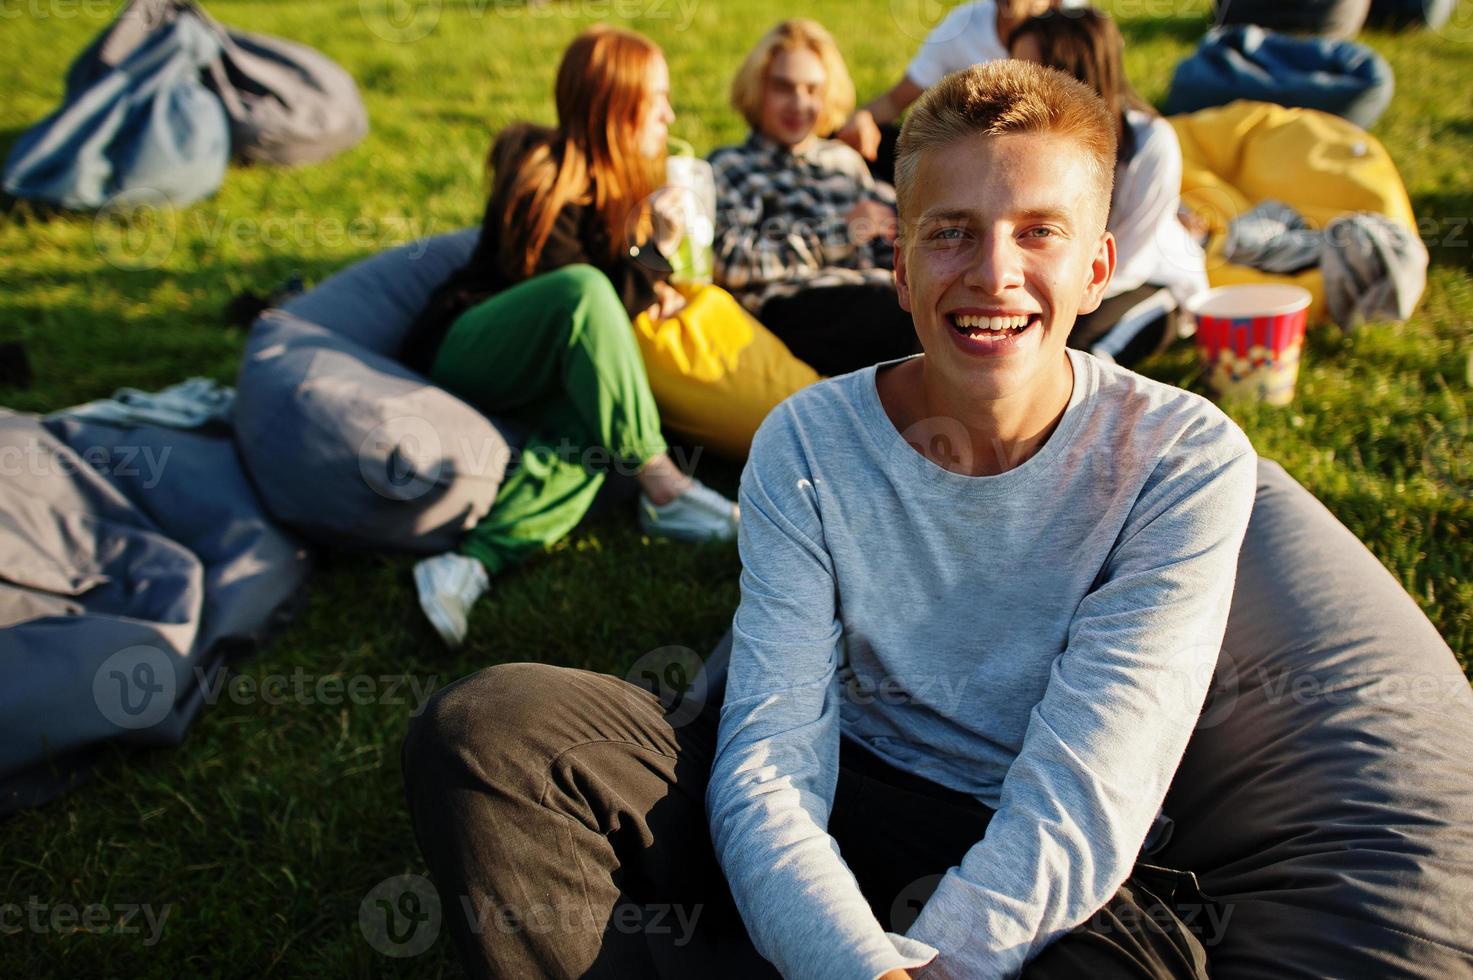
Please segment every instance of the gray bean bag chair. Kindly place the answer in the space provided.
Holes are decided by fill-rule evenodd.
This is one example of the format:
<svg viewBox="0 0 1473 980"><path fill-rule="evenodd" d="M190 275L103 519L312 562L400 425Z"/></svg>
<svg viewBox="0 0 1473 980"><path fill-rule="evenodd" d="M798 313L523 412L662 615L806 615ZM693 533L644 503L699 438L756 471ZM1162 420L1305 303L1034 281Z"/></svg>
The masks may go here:
<svg viewBox="0 0 1473 980"><path fill-rule="evenodd" d="M1458 0L1371 0L1369 16L1369 21L1376 26L1395 29L1422 28L1437 30L1443 27L1450 18Z"/></svg>
<svg viewBox="0 0 1473 980"><path fill-rule="evenodd" d="M1204 889L1232 919L1210 953L1215 978L1473 977L1473 933L1467 924L1473 896L1473 693L1451 650L1401 586L1341 523L1275 463L1261 463L1257 501L1241 557L1235 594L1214 688L1164 806L1178 826L1156 863L1198 871Z"/></svg>
<svg viewBox="0 0 1473 980"><path fill-rule="evenodd" d="M230 656L254 647L279 624L307 576L308 557L301 544L267 518L227 437L148 426L116 426L58 416L47 419L0 410L0 457L13 463L0 469L0 671L7 680L0 687L0 813L49 800L86 774L103 744L177 745L205 702L205 692Z"/></svg>
<svg viewBox="0 0 1473 980"><path fill-rule="evenodd" d="M1214 0L1214 14L1218 24L1255 24L1271 30L1314 35L1338 39L1354 37L1364 25L1373 0L1258 0Z"/></svg>
<svg viewBox="0 0 1473 980"><path fill-rule="evenodd" d="M469 258L477 231L467 230L412 243L367 259L335 275L311 291L262 316L253 326L236 385L235 425L239 450L271 514L312 538L340 548L397 550L430 554L452 549L493 503L517 435L396 361L399 344L435 287Z"/></svg>
<svg viewBox="0 0 1473 980"><path fill-rule="evenodd" d="M1152 863L1196 872L1213 908L1185 910L1203 930L1212 976L1221 980L1321 980L1325 978L1423 978L1433 980L1473 977L1473 781L1473 694L1452 652L1401 586L1342 524L1275 462L1261 461L1257 501L1240 559L1235 596L1211 694L1164 805L1175 826L1167 843L1148 858ZM705 662L706 697L721 699L730 652L729 634Z"/></svg>
<svg viewBox="0 0 1473 980"><path fill-rule="evenodd" d="M1168 115L1188 113L1241 100L1269 102L1291 107L1310 108L1339 115L1368 130L1388 107L1394 92L1394 76L1390 65L1370 48L1348 41L1296 38L1251 25L1216 29L1203 38L1195 52L1176 66L1164 110Z"/></svg>
<svg viewBox="0 0 1473 980"><path fill-rule="evenodd" d="M357 144L369 130L367 114L353 78L330 58L307 46L271 36L233 29L218 23L194 0L130 0L113 23L74 60L65 78L68 100L103 78L157 35L185 21L212 44L198 75L229 119L231 149L237 158L253 162L291 166L322 161Z"/></svg>

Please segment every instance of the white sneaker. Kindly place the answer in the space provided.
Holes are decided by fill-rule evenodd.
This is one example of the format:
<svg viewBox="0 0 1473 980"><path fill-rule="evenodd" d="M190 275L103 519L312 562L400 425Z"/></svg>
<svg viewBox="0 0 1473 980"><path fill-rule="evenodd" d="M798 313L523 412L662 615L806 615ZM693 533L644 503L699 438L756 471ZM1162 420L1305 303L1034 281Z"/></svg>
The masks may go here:
<svg viewBox="0 0 1473 980"><path fill-rule="evenodd" d="M736 536L739 517L738 507L735 503L693 479L690 486L678 497L663 506L656 506L644 492L640 496L640 522L643 529L650 534L684 541L731 540Z"/></svg>
<svg viewBox="0 0 1473 980"><path fill-rule="evenodd" d="M414 578L421 608L446 645L452 648L460 646L468 631L468 613L471 607L489 588L489 577L483 565L475 559L452 551L419 561L414 567Z"/></svg>

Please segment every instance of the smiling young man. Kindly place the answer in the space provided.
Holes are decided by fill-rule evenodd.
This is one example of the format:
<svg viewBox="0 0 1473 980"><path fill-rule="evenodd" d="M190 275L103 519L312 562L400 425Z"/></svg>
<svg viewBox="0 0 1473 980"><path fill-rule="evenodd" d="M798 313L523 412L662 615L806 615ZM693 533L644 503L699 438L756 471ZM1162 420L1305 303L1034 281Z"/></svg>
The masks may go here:
<svg viewBox="0 0 1473 980"><path fill-rule="evenodd" d="M1203 703L1224 632L1237 558L1255 494L1255 455L1243 432L1206 400L1065 348L1074 319L1098 305L1116 264L1113 240L1105 229L1115 154L1113 119L1094 93L1063 74L1008 60L953 73L927 92L905 124L896 167L902 235L894 266L901 302L913 317L925 354L823 382L788 399L763 424L741 483L743 586L708 804L715 849L757 948L789 977L873 977L915 968L922 977L1008 977L1033 962L1033 976L1205 976L1203 947L1159 903L1137 862ZM887 813L844 793L846 767L916 779L936 802ZM904 936L893 933L905 902L925 903ZM1153 921L1157 927L1132 933L1127 922Z"/></svg>
<svg viewBox="0 0 1473 980"><path fill-rule="evenodd" d="M1206 978L1206 950L1184 921L1207 909L1178 874L1139 860L1155 850L1161 805L1203 704L1224 632L1238 554L1255 494L1255 454L1242 432L1208 401L1065 347L1073 319L1097 305L1115 263L1106 224L1116 131L1102 102L1070 77L1024 62L1001 62L949 76L921 98L900 139L898 285L926 352L815 384L780 404L759 430L741 485L741 587L725 699L690 717L615 677L538 664L500 664L437 695L405 741L405 768L415 828L470 973L477 976L783 976L791 978ZM546 906L570 913L556 928L502 927ZM690 926L675 938L655 926L656 906Z"/></svg>

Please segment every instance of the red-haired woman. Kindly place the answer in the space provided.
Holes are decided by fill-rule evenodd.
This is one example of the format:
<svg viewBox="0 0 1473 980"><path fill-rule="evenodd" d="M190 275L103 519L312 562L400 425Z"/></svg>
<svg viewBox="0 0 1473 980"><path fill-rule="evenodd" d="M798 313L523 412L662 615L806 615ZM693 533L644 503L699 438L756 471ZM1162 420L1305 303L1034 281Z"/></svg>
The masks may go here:
<svg viewBox="0 0 1473 980"><path fill-rule="evenodd" d="M591 505L605 475L589 463L598 455L632 468L640 488L640 519L648 532L683 539L732 538L737 524L736 505L685 475L668 456L656 408L631 328L631 318L645 311L668 316L684 301L665 281L671 269L661 250L680 234L677 225L649 205L663 178L667 126L674 118L669 99L668 68L657 45L637 33L598 26L576 37L563 56L556 81L557 128L518 124L499 133L491 152L492 190L473 257L439 288L402 346L401 359L484 412L520 424L531 433L487 516L470 531L459 551L420 561L414 573L422 608L446 643L457 646L465 636L467 611L489 585L489 576L560 539L575 526Z"/></svg>

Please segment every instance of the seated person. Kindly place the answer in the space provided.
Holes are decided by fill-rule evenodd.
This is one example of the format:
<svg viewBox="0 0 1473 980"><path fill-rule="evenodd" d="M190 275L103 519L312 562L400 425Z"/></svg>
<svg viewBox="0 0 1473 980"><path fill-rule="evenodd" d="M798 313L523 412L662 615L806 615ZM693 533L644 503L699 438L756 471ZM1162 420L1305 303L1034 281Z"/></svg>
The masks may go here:
<svg viewBox="0 0 1473 980"><path fill-rule="evenodd" d="M821 137L832 131L853 105L853 84L830 33L812 20L789 20L772 28L746 57L731 87L731 102L753 129L744 144L719 148L710 155L717 188L715 278L800 358L822 374L839 374L914 351L916 338L908 316L898 307L891 270L895 221L893 188L873 181L862 159L849 146Z"/></svg>
<svg viewBox="0 0 1473 980"><path fill-rule="evenodd" d="M1010 57L1008 43L1013 29L1023 21L1054 6L1079 6L1081 0L984 0L975 0L955 6L931 31L910 62L903 77L893 87L849 116L836 136L854 148L870 163L870 168L876 179L894 183L894 153L901 115L924 91L949 73L974 65Z"/></svg>
<svg viewBox="0 0 1473 980"><path fill-rule="evenodd" d="M662 180L668 123L673 120L666 63L657 45L636 33L597 26L576 38L564 54L556 80L557 130L515 125L498 135L491 154L493 185L476 247L468 263L440 286L402 344L401 359L485 413L519 424L530 434L506 475L490 510L467 535L460 550L418 562L414 573L421 607L446 644L456 647L466 635L468 609L489 587L489 577L566 536L586 513L606 475L596 464L611 457L631 467L641 488L640 520L651 533L694 539L735 536L735 505L682 473L669 457L630 319L646 309L669 315L684 301L664 280L669 271L659 240L670 239L669 220L641 209ZM636 228L636 241L626 240L625 228Z"/></svg>
<svg viewBox="0 0 1473 980"><path fill-rule="evenodd" d="M899 139L897 284L925 353L809 386L765 419L741 481L741 590L724 703L693 712L611 676L540 664L496 665L439 693L412 725L403 755L412 823L471 976L776 976L815 978L1206 978L1206 951L1160 889L1191 876L1139 861L1212 682L1256 484L1256 454L1239 428L1209 401L1065 346L1074 319L1099 305L1117 261L1106 221L1115 161L1116 117L1087 86L1026 61L1000 61L949 76L920 99ZM541 918L553 928L506 928Z"/></svg>
<svg viewBox="0 0 1473 980"><path fill-rule="evenodd" d="M1099 310L1080 318L1069 338L1071 345L1128 366L1168 345L1177 335L1177 312L1181 303L1208 287L1203 250L1181 221L1182 154L1174 128L1134 91L1124 72L1123 39L1111 17L1088 7L1082 10L1050 11L1026 21L1014 30L1009 42L1012 55L1066 72L1095 89L1119 121L1115 181L1108 228L1116 240L1117 268Z"/></svg>

